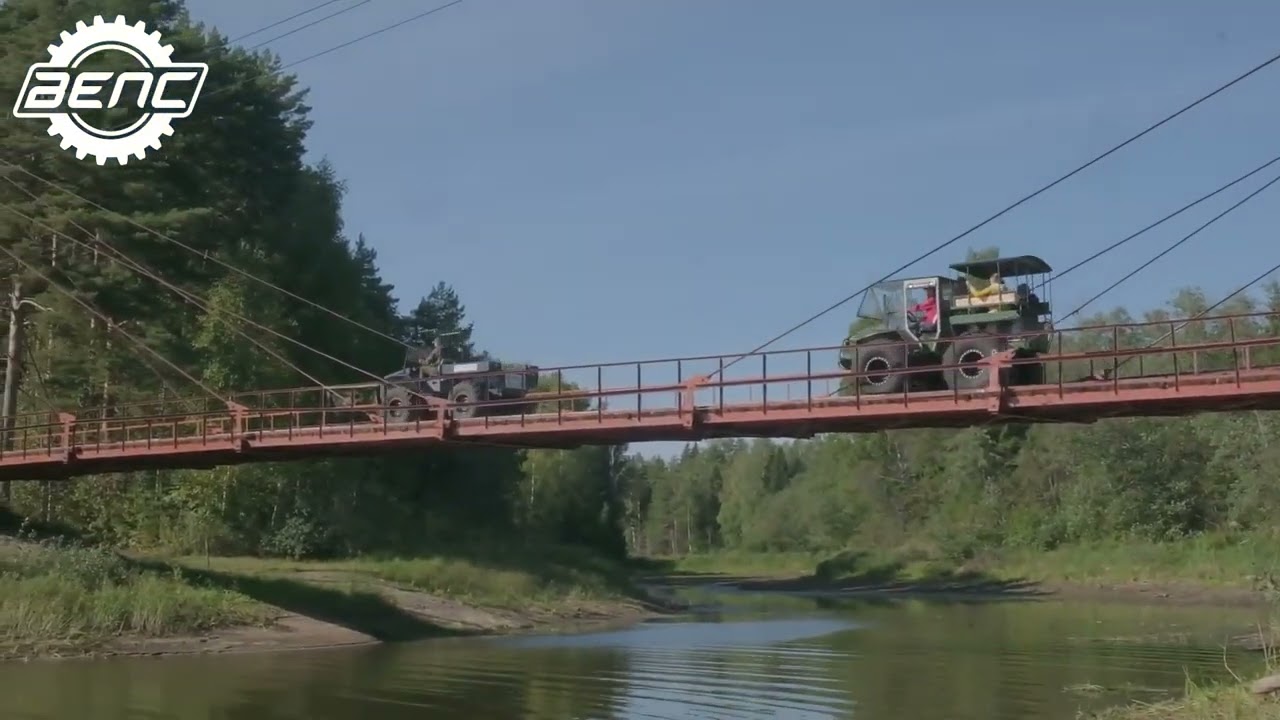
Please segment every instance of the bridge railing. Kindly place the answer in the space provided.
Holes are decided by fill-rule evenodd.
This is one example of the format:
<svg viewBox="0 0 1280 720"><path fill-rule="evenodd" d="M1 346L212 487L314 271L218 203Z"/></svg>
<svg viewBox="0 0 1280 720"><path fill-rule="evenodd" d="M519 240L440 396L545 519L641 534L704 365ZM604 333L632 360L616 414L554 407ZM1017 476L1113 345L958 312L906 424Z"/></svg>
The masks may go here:
<svg viewBox="0 0 1280 720"><path fill-rule="evenodd" d="M950 394L958 399L968 391L944 390L873 395L863 391L857 379L885 373L844 371L835 361L843 344L822 347L542 368L541 373L553 390L520 399L475 401L454 406L455 415L482 415L462 422L486 424L550 424L668 414L683 415L696 407L714 412L731 407L801 404L809 407L840 403L898 403L909 407L914 398ZM209 399L161 397L155 401L76 411L74 424L46 412L17 415L0 446L0 456L56 455L71 447L97 452L228 441L266 433L361 434L392 431L397 425L383 421L389 409L380 405L378 383L252 391L233 395L229 404ZM1152 377L1180 378L1229 372L1242 379L1255 370L1280 366L1280 324L1275 313L1263 312L1188 320L1174 319L1001 335L1008 341L1048 335L1051 352L1033 359L1012 360L1014 366L1037 362L1044 367L1044 387L1065 393L1119 386L1123 382ZM960 368L935 364L890 371L919 377ZM421 412L411 422L416 427L440 425L440 416ZM503 373L476 373L457 377L478 380Z"/></svg>

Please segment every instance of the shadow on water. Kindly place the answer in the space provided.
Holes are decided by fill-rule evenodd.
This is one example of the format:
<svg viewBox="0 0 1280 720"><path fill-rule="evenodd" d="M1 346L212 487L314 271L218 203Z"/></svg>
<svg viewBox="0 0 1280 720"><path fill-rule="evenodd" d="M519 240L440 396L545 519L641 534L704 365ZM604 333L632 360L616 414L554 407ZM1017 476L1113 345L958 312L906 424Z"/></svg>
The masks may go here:
<svg viewBox="0 0 1280 720"><path fill-rule="evenodd" d="M863 551L848 551L818 563L814 573L803 577L765 578L694 572L671 571L653 575L650 579L678 588L705 587L731 588L736 590L815 595L846 595L865 594L869 597L934 594L939 595L972 596L974 602L989 602L996 599L1036 599L1051 595L1036 582L1025 579L1009 579L997 578L978 571L963 571L942 567L913 567L899 559L879 559ZM651 561L645 570L658 570L663 567L660 561Z"/></svg>

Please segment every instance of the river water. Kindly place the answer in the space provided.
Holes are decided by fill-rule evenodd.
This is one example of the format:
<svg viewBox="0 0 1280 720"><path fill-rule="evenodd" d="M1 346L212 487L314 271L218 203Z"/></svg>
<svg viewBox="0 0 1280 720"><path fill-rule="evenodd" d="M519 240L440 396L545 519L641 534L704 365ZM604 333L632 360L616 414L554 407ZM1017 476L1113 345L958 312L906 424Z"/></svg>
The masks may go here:
<svg viewBox="0 0 1280 720"><path fill-rule="evenodd" d="M547 718L834 718L936 720L1069 719L1086 710L1131 700L1155 701L1181 693L1187 680L1211 680L1255 671L1261 660L1253 654L1222 649L1227 638L1246 629L1260 617L1258 611L1045 601L835 600L700 590L687 595L701 608L695 616L596 634L455 639L332 650L196 657L134 658L0 665L0 719L121 720L172 718L178 720L361 720Z"/></svg>

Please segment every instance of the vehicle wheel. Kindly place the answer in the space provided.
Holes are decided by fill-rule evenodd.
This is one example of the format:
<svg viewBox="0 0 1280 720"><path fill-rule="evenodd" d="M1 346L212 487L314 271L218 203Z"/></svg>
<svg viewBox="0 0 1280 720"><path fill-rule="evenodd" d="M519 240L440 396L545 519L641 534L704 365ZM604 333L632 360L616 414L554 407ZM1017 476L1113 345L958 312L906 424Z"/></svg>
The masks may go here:
<svg viewBox="0 0 1280 720"><path fill-rule="evenodd" d="M944 365L960 365L962 368L943 371L951 390L972 390L986 388L989 384L990 371L988 361L991 356L999 352L998 339L986 332L969 332L959 337L948 347L944 360Z"/></svg>
<svg viewBox="0 0 1280 720"><path fill-rule="evenodd" d="M468 381L455 384L451 390L449 398L450 402L456 404L477 402L481 400L477 395L475 385ZM454 418L463 419L477 417L483 414L485 409L473 405L464 407L454 407L453 414Z"/></svg>
<svg viewBox="0 0 1280 720"><path fill-rule="evenodd" d="M385 394L382 404L389 406L384 412L384 417L387 422L395 423L410 422L420 417L420 412L417 406L421 404L421 400L412 394L406 387L392 387Z"/></svg>
<svg viewBox="0 0 1280 720"><path fill-rule="evenodd" d="M906 347L900 341L876 340L854 347L853 356L856 363L853 370L867 374L857 379L862 393L869 394L885 394L902 392L908 378L905 374L892 372L904 369L906 365Z"/></svg>

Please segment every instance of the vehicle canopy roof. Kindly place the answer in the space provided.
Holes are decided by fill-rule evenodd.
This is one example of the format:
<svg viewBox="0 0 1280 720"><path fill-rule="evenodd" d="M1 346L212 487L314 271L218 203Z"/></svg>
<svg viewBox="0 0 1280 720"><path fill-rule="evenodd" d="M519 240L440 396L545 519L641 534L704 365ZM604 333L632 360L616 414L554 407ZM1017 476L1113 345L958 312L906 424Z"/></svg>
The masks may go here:
<svg viewBox="0 0 1280 720"><path fill-rule="evenodd" d="M986 278L997 272L1003 277L1015 277L1028 275L1048 273L1052 271L1051 267L1041 258L1030 255L1023 255L987 260L977 260L951 264L950 268L958 272L977 277Z"/></svg>

